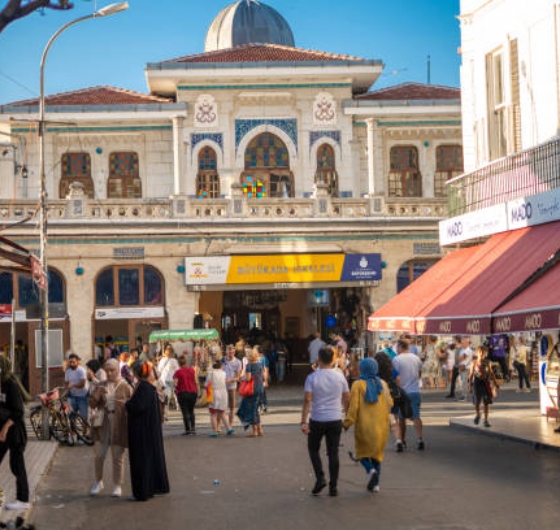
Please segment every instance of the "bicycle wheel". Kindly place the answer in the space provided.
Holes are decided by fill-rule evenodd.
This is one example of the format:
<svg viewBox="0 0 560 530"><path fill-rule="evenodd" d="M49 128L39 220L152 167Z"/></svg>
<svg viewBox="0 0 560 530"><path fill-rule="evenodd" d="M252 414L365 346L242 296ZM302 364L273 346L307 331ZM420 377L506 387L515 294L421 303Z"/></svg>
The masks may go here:
<svg viewBox="0 0 560 530"><path fill-rule="evenodd" d="M59 412L54 412L51 418L51 433L56 440L60 443L65 444L72 446L74 445L74 440L70 432L70 430L67 417L63 414Z"/></svg>
<svg viewBox="0 0 560 530"><path fill-rule="evenodd" d="M30 412L29 420L33 430L38 440L43 440L42 417L42 406L36 406L31 409Z"/></svg>
<svg viewBox="0 0 560 530"><path fill-rule="evenodd" d="M75 432L79 440L86 444L90 446L94 444L93 439L86 433L90 432L90 427L87 421L79 414L74 413L70 415L70 423L72 432Z"/></svg>

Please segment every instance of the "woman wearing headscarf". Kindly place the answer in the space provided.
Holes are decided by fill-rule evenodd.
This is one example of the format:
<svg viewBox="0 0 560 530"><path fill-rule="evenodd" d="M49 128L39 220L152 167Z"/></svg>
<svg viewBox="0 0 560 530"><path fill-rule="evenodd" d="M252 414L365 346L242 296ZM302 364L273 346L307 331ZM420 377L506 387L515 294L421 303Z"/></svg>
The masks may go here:
<svg viewBox="0 0 560 530"><path fill-rule="evenodd" d="M94 442L94 458L95 482L90 491L90 495L98 495L103 488L103 471L105 458L109 448L111 449L114 487L111 497L120 497L122 493L122 487L124 468L124 457L125 451L128 446L128 439L127 420L125 404L132 395L132 387L120 376L119 363L118 359L109 359L105 364L106 381L96 384L90 394L89 405L92 412L92 435Z"/></svg>
<svg viewBox="0 0 560 530"><path fill-rule="evenodd" d="M16 479L16 501L5 506L9 510L24 510L29 508L29 491L24 456L27 438L24 420L24 399L26 400L30 397L12 372L10 360L4 356L0 356L0 464L8 450L10 451L10 468Z"/></svg>
<svg viewBox="0 0 560 530"><path fill-rule="evenodd" d="M367 490L379 492L379 480L384 451L389 435L390 426L389 415L393 402L386 383L378 377L378 362L371 358L367 358L360 361L359 365L360 375L352 386L351 390L349 407L343 423L343 428L348 429L351 425L355 426L354 430L356 458L360 461L367 474Z"/></svg>
<svg viewBox="0 0 560 530"><path fill-rule="evenodd" d="M166 465L162 432L162 420L159 401L156 388L153 383L152 366L150 362L136 361L132 366L133 373L138 379L138 384L131 398L126 404L128 415L128 432L130 443L129 456L132 491L134 499L140 501L145 501L157 494L166 494L170 491Z"/></svg>

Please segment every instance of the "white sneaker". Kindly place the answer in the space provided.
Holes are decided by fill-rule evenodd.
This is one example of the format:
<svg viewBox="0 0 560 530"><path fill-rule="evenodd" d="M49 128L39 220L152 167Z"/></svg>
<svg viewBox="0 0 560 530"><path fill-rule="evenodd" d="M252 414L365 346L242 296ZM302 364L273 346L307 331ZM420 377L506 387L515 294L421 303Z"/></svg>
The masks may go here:
<svg viewBox="0 0 560 530"><path fill-rule="evenodd" d="M90 491L90 495L94 496L99 494L102 489L103 491L104 486L103 481L98 481L100 482L95 482Z"/></svg>
<svg viewBox="0 0 560 530"><path fill-rule="evenodd" d="M121 486L115 486L111 495L111 497L121 497L122 495L122 491Z"/></svg>
<svg viewBox="0 0 560 530"><path fill-rule="evenodd" d="M21 511L26 510L30 508L30 503L17 500L15 502L9 503L5 505L6 510L16 510Z"/></svg>
<svg viewBox="0 0 560 530"><path fill-rule="evenodd" d="M374 485L373 492L380 492L380 487L381 486L377 485L375 487Z"/></svg>

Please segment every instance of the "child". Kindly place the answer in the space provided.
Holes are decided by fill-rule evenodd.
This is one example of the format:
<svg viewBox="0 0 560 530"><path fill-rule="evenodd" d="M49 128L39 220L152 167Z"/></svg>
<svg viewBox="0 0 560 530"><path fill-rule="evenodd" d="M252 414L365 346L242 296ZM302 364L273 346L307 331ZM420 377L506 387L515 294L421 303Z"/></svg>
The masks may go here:
<svg viewBox="0 0 560 530"><path fill-rule="evenodd" d="M227 435L234 434L234 429L231 428L226 412L228 404L228 400L226 382L226 374L222 367L222 361L218 359L213 363L213 371L208 375L206 383L206 390L211 384L212 390L212 400L209 404L209 409L213 431L209 436L214 437L218 436L219 427L222 422L227 430Z"/></svg>

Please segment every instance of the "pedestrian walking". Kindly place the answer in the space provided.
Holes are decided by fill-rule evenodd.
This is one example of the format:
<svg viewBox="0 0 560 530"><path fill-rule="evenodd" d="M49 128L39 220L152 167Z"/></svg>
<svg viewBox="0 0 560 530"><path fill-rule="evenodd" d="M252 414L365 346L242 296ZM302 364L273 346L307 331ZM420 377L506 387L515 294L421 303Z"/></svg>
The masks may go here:
<svg viewBox="0 0 560 530"><path fill-rule="evenodd" d="M0 463L2 462L7 452L10 452L9 462L11 472L16 478L16 501L5 505L6 510L25 510L29 508L29 490L24 455L27 442L27 437L24 419L25 410L24 403L29 397L21 383L12 372L10 360L4 356L0 356Z"/></svg>
<svg viewBox="0 0 560 530"><path fill-rule="evenodd" d="M238 410L237 415L245 431L251 427L251 432L247 434L248 437L263 436L264 432L261 423L259 410L260 398L263 385L264 370L262 365L259 361L259 353L257 349L248 350L247 359L247 364L240 380L249 381L253 380L253 395L242 398L240 406Z"/></svg>
<svg viewBox="0 0 560 530"><path fill-rule="evenodd" d="M515 340L512 348L513 366L517 372L518 376L518 392L524 392L524 383L526 388L525 392L531 392L531 387L530 380L528 375L526 366L527 362L527 351L523 337L519 335Z"/></svg>
<svg viewBox="0 0 560 530"><path fill-rule="evenodd" d="M420 415L421 404L420 383L422 368L422 362L418 356L409 352L408 347L408 342L403 339L399 339L397 343L397 356L392 362L399 375L402 388L406 393L410 400L412 408L412 419L417 436L417 450L425 450L425 444L423 438L423 427ZM396 441L396 448L397 452L402 452L406 446L406 420L400 412L399 417L400 436Z"/></svg>
<svg viewBox="0 0 560 530"><path fill-rule="evenodd" d="M212 386L212 399L209 405L210 418L213 431L208 435L211 437L217 437L222 423L226 429L227 435L232 435L234 432L230 425L226 411L228 404L228 399L226 383L226 374L222 367L222 363L220 359L216 359L212 366L212 371L207 375L206 388Z"/></svg>
<svg viewBox="0 0 560 530"><path fill-rule="evenodd" d="M494 393L491 384L492 382L497 390L499 386L490 361L488 348L484 346L479 346L476 351L476 358L471 366L468 379L469 385L469 389L473 394L473 399L476 412L474 420L475 425L479 424L481 418L480 405L484 403L484 427L491 427L488 419L490 406L493 402Z"/></svg>
<svg viewBox="0 0 560 530"><path fill-rule="evenodd" d="M133 500L145 501L157 494L166 494L170 491L167 473L162 432L162 419L158 395L154 382L150 382L152 375L152 364L136 360L132 367L133 371L139 382L131 398L126 404L128 416L128 437L130 441L129 456Z"/></svg>
<svg viewBox="0 0 560 530"><path fill-rule="evenodd" d="M120 376L119 363L116 359L109 359L105 364L106 381L96 384L89 396L89 404L92 411L92 435L93 441L95 481L90 491L90 495L94 496L99 494L104 487L103 478L103 471L106 454L111 449L113 486L112 497L121 497L124 471L124 457L128 442L128 434L126 410L125 405L132 395L132 387Z"/></svg>
<svg viewBox="0 0 560 530"><path fill-rule="evenodd" d="M455 398L456 381L459 375L459 361L458 357L459 351L455 342L453 341L449 343L447 348L448 352L447 361L447 365L448 381L450 389L449 393L445 397L449 399Z"/></svg>
<svg viewBox="0 0 560 530"><path fill-rule="evenodd" d="M231 344L226 347L226 356L223 360L223 369L226 374L226 385L228 397L228 412L229 410L228 418L230 426L233 427L236 404L237 388L239 378L242 372L242 363L236 356L235 346Z"/></svg>
<svg viewBox="0 0 560 530"><path fill-rule="evenodd" d="M171 345L166 345L163 355L159 361L157 366L157 370L159 387L164 392L167 406L171 408L173 402L175 401L174 396L174 391L173 376L179 368L179 365Z"/></svg>
<svg viewBox="0 0 560 530"><path fill-rule="evenodd" d="M470 341L469 337L463 337L460 342L461 347L459 351L459 364L458 371L461 384L461 397L458 398L458 401L466 401L468 390L468 377L473 359L474 353L470 346Z"/></svg>
<svg viewBox="0 0 560 530"><path fill-rule="evenodd" d="M88 392L89 388L86 370L79 364L81 360L77 354L71 353L68 358L68 367L65 372L65 382L68 393L68 402L74 412L80 414L84 420L88 420Z"/></svg>
<svg viewBox="0 0 560 530"><path fill-rule="evenodd" d="M345 431L354 424L355 456L365 469L367 476L366 486L368 491L379 492L379 482L384 451L389 435L390 413L393 403L387 384L379 378L377 360L369 358L359 361L359 378L352 384L348 409L343 424Z"/></svg>
<svg viewBox="0 0 560 530"><path fill-rule="evenodd" d="M329 467L329 496L338 496L339 454L339 447L343 414L348 409L349 393L347 380L339 370L332 368L334 353L333 348L326 347L319 350L318 357L318 368L306 378L304 389L304 401L302 410L301 425L302 432L308 436L308 451L316 479L315 485L312 490L312 494L316 496L326 487L327 483L320 455L321 442L325 437Z"/></svg>
<svg viewBox="0 0 560 530"><path fill-rule="evenodd" d="M198 395L199 389L198 377L195 368L187 366L187 359L184 354L178 359L179 369L173 374L173 379L177 400L181 410L185 430L183 435L196 435L195 422L195 407Z"/></svg>
<svg viewBox="0 0 560 530"><path fill-rule="evenodd" d="M432 389L437 388L439 380L441 374L440 369L440 363L437 346L437 336L430 336L424 352L422 374L427 387Z"/></svg>

